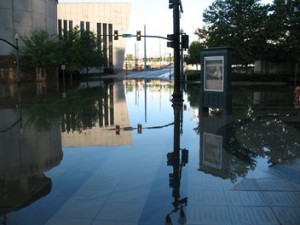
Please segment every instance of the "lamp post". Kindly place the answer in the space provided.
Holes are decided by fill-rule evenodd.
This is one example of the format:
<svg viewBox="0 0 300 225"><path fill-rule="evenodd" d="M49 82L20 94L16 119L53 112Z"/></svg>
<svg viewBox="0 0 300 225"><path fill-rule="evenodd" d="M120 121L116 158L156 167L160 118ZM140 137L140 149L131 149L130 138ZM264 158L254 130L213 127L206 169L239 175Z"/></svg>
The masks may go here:
<svg viewBox="0 0 300 225"><path fill-rule="evenodd" d="M64 99L66 97L65 84L65 73L66 65L64 64L60 66L62 67L61 68L63 72L63 94L62 95Z"/></svg>
<svg viewBox="0 0 300 225"><path fill-rule="evenodd" d="M173 31L174 55L174 87L173 98L181 98L182 96L180 85L180 39L180 14L179 10L180 6L180 0L174 0L173 3Z"/></svg>
<svg viewBox="0 0 300 225"><path fill-rule="evenodd" d="M17 83L19 86L20 82L20 73L19 58L19 53L18 38L18 34L15 34L15 45L8 41L2 38L0 38L0 40L8 44L13 47L16 51L16 65L17 67L16 76Z"/></svg>

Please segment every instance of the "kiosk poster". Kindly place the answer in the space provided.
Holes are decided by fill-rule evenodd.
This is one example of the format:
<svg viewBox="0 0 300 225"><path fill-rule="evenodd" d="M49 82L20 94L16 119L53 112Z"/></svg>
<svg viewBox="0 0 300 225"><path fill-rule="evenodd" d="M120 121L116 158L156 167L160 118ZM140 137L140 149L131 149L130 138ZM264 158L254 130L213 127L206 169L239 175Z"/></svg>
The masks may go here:
<svg viewBox="0 0 300 225"><path fill-rule="evenodd" d="M223 92L224 88L224 56L208 56L204 57L204 90L207 91L216 91Z"/></svg>

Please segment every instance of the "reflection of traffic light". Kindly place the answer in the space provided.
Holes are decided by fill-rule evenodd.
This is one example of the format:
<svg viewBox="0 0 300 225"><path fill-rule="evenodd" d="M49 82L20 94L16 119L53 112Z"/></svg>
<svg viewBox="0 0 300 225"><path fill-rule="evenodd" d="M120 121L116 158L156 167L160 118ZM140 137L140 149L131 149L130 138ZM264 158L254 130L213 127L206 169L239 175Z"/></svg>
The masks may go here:
<svg viewBox="0 0 300 225"><path fill-rule="evenodd" d="M168 154L167 152L167 166L173 166L174 164L174 153L173 152L169 152Z"/></svg>
<svg viewBox="0 0 300 225"><path fill-rule="evenodd" d="M183 149L181 153L182 155L181 162L184 167L188 162L188 150L187 149Z"/></svg>
<svg viewBox="0 0 300 225"><path fill-rule="evenodd" d="M138 134L142 134L142 126L143 125L139 124L137 126L137 132Z"/></svg>
<svg viewBox="0 0 300 225"><path fill-rule="evenodd" d="M114 33L114 40L118 40L118 35L119 37L118 33L118 30L115 30Z"/></svg>
<svg viewBox="0 0 300 225"><path fill-rule="evenodd" d="M137 31L136 36L137 41L140 41L141 39L141 31Z"/></svg>
<svg viewBox="0 0 300 225"><path fill-rule="evenodd" d="M120 135L120 126L118 125L116 125L115 129L116 135Z"/></svg>

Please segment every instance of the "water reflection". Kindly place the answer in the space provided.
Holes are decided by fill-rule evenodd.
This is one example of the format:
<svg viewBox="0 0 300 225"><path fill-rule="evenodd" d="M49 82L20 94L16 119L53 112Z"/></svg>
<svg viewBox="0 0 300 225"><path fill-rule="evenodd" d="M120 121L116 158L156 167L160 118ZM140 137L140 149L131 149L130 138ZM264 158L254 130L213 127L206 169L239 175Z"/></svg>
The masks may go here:
<svg viewBox="0 0 300 225"><path fill-rule="evenodd" d="M30 116L23 108L22 96L20 86L15 86L16 94L12 92L10 96L4 95L1 99L5 104L1 105L0 114L1 121L0 126L0 143L1 147L0 158L0 214L3 219L3 224L7 224L7 214L25 207L35 201L46 195L51 191L52 183L51 179L44 175L44 172L58 165L62 159L62 155L60 129L59 123L53 121L50 128L42 130L30 122ZM10 104L12 99L17 105ZM14 95L16 98L10 98Z"/></svg>
<svg viewBox="0 0 300 225"><path fill-rule="evenodd" d="M299 112L293 108L293 101L290 94L286 95L277 90L276 92L258 91L250 92L243 92L236 91L234 94L233 114L229 115L213 109L208 113L203 113L200 107L200 122L199 126L200 134L200 149L199 158L201 171L226 179L235 181L240 177L245 177L249 171L255 170L258 158L266 158L269 167L279 164L293 163L299 157L300 151L299 128ZM251 96L245 96L247 93ZM274 101L278 103L274 105Z"/></svg>
<svg viewBox="0 0 300 225"><path fill-rule="evenodd" d="M127 105L126 103L123 83L121 81L117 82L104 84L103 87L98 87L82 89L75 94L68 93L67 101L61 114L62 130L62 140L63 146L75 147L84 146L103 146L128 145L132 143L132 137L131 132L124 132L119 136L115 135L115 126L126 127L130 127Z"/></svg>
<svg viewBox="0 0 300 225"><path fill-rule="evenodd" d="M207 115L199 110L199 89L197 85L188 87L182 99L170 101L173 86L167 82L139 80L112 81L100 82L96 85L91 84L67 90L67 97L63 98L48 86L46 94L37 96L37 92L23 86L23 104L19 104L18 96L15 92L1 97L0 124L0 181L0 191L1 215L6 223L6 215L25 206L51 192L50 196L35 204L43 216L39 224L62 224L61 219L79 221L83 218L88 218L90 225L94 222L101 223L109 220L119 224L125 221L137 224L176 224L176 219L181 224L197 223L200 219L192 216L193 210L198 211L205 208L203 200L193 194L194 189L200 192L203 185L209 186L203 177L216 181L227 179L233 182L257 169L260 163L259 159L264 157L269 166L285 163L291 163L299 157L299 111L294 110L293 95L287 94L276 89L277 93L248 89L243 87L235 89L232 114L227 115L212 109ZM20 224L28 224L28 219L36 210L29 207L7 217L12 223L16 220ZM214 197L208 205L218 205L218 199ZM62 145L65 154L62 164ZM215 188L209 192L215 194ZM119 130L117 135L116 130L117 125Z"/></svg>
<svg viewBox="0 0 300 225"><path fill-rule="evenodd" d="M181 183L182 170L184 166L188 163L188 149L181 149L180 144L181 125L182 119L183 99L181 98L177 99L173 98L172 102L172 106L174 111L174 125L173 148L173 152L167 153L167 165L172 167L173 171L169 175L169 185L172 189L172 196L174 200L172 203L173 207L172 211L168 213L165 219L165 225L169 225L173 224L171 217L179 211L179 218L178 220L179 224L186 224L186 218L184 210L184 207L186 207L188 202L188 197L182 197L180 189Z"/></svg>

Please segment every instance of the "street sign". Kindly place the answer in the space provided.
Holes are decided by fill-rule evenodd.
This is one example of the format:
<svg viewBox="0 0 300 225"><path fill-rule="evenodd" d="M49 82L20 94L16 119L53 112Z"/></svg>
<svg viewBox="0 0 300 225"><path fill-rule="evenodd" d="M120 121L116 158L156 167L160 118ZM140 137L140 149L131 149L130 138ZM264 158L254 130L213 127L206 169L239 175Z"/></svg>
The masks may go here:
<svg viewBox="0 0 300 225"><path fill-rule="evenodd" d="M125 38L131 38L133 36L130 34L122 34L122 37Z"/></svg>

